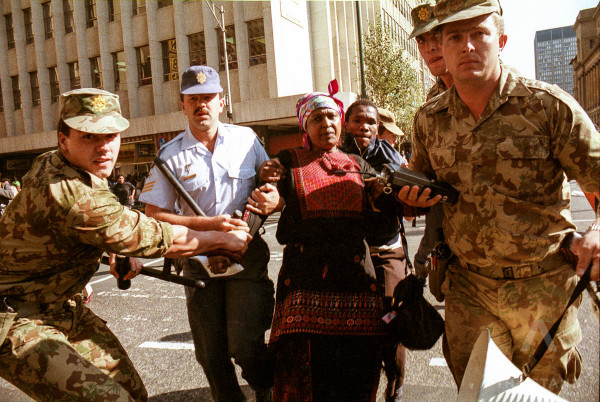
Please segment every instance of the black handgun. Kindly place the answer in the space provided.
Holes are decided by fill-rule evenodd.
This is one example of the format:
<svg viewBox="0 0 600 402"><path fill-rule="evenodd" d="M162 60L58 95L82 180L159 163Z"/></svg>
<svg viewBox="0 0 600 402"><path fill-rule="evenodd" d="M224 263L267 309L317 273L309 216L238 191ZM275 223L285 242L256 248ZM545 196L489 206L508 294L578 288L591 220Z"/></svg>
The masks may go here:
<svg viewBox="0 0 600 402"><path fill-rule="evenodd" d="M419 186L421 191L425 188L431 188L430 198L438 195L442 196L441 202L452 206L458 200L459 192L448 183L438 181L434 179L430 179L422 173L400 167L396 167L390 164L384 164L382 171L379 177L384 181L384 192L388 193L399 190L405 186Z"/></svg>

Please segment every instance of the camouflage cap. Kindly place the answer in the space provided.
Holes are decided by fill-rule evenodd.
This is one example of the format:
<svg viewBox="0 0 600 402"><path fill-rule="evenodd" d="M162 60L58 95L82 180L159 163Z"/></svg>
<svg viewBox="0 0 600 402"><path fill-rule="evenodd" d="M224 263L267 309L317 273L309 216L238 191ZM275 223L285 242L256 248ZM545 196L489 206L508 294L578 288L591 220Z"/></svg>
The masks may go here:
<svg viewBox="0 0 600 402"><path fill-rule="evenodd" d="M118 96L107 91L95 88L82 88L69 91L60 95L59 100L59 118L63 120L68 126L74 129L89 133L100 134L108 134L121 132L129 127L129 121L122 116Z"/></svg>
<svg viewBox="0 0 600 402"><path fill-rule="evenodd" d="M440 25L442 24L469 19L492 13L497 13L502 16L502 9L498 0L441 0L436 5L434 9L434 13Z"/></svg>
<svg viewBox="0 0 600 402"><path fill-rule="evenodd" d="M411 39L420 35L428 32L435 28L438 24L437 20L434 16L434 12L435 0L427 0L426 2L421 4L417 6L412 9L411 14L413 25L413 30L409 37Z"/></svg>

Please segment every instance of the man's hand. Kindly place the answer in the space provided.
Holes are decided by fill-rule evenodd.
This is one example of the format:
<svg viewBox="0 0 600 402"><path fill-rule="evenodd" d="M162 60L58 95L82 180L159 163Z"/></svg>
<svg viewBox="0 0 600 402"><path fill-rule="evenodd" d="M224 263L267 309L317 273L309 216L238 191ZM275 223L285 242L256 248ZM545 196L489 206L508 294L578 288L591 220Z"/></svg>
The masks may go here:
<svg viewBox="0 0 600 402"><path fill-rule="evenodd" d="M266 183L252 192L251 197L248 198L248 202L247 209L257 214L264 215L269 215L275 211L281 209L281 199L278 191L276 187L270 183Z"/></svg>
<svg viewBox="0 0 600 402"><path fill-rule="evenodd" d="M582 276L590 264L592 262L591 275L591 280L596 281L600 281L600 231L596 230L591 230L582 237L576 237L573 241L572 250L578 257L578 262L576 268L576 274L580 277Z"/></svg>
<svg viewBox="0 0 600 402"><path fill-rule="evenodd" d="M137 258L133 257L128 257L130 264L130 269L128 273L124 276L123 280L129 280L137 276L141 271L142 267L142 263ZM115 278L119 279L119 275L116 269L116 254L112 253L109 253L109 267L110 267L109 271Z"/></svg>
<svg viewBox="0 0 600 402"><path fill-rule="evenodd" d="M286 170L276 157L275 158L264 162L259 168L259 176L262 181L267 182L277 182L284 178L286 174Z"/></svg>
<svg viewBox="0 0 600 402"><path fill-rule="evenodd" d="M431 189L427 188L423 189L423 190L419 196L420 186L413 186L412 188L409 186L404 186L398 193L398 199L406 204L410 206L424 208L430 207L438 202L442 199L442 195L438 195L432 198L429 198L429 194L431 193Z"/></svg>
<svg viewBox="0 0 600 402"><path fill-rule="evenodd" d="M212 230L226 232L237 230L248 232L249 230L248 226L244 220L232 218L230 215L226 214L212 217L189 217L191 223L188 227L195 230L200 231Z"/></svg>
<svg viewBox="0 0 600 402"><path fill-rule="evenodd" d="M249 235L246 231L238 230L234 230L223 234L226 235L225 241L226 242L223 248L231 252L243 254L246 250L250 241L252 240L252 236Z"/></svg>

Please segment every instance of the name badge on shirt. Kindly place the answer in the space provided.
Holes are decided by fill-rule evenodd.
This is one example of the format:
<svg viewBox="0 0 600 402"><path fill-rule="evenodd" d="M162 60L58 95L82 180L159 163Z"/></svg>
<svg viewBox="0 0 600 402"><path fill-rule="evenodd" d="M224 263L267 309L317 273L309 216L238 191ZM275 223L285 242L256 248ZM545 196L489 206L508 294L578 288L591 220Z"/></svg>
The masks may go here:
<svg viewBox="0 0 600 402"><path fill-rule="evenodd" d="M184 181L195 178L196 176L196 174L192 174L192 175L182 177L183 182Z"/></svg>

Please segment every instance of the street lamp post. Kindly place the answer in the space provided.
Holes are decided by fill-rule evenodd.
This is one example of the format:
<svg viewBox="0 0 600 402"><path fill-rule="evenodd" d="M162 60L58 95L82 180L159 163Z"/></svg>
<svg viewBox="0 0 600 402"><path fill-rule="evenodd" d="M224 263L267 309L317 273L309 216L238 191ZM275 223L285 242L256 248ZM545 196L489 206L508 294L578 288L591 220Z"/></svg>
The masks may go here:
<svg viewBox="0 0 600 402"><path fill-rule="evenodd" d="M366 99L366 88L365 73L364 56L362 34L362 19L360 7L360 1L356 1L355 4L356 4L357 26L358 35L359 51L360 70L361 90L361 97Z"/></svg>
<svg viewBox="0 0 600 402"><path fill-rule="evenodd" d="M224 19L224 9L222 5L220 7L220 19L216 16L214 0L209 0L208 3L210 9L218 25L222 32L223 41L223 45L225 61L225 66L227 86L226 104L228 108L227 112L227 116L231 124L233 121L233 110L231 98L230 77L229 70L228 57L227 46L226 29Z"/></svg>

